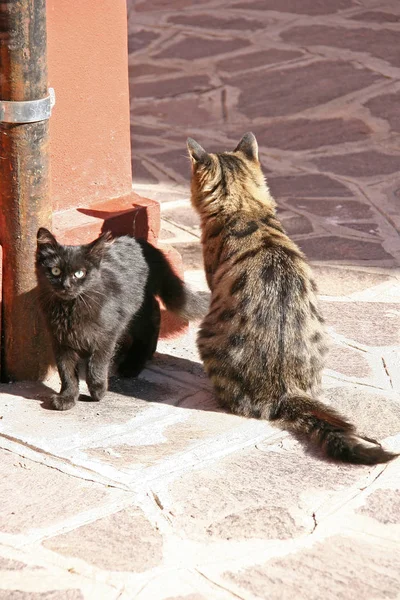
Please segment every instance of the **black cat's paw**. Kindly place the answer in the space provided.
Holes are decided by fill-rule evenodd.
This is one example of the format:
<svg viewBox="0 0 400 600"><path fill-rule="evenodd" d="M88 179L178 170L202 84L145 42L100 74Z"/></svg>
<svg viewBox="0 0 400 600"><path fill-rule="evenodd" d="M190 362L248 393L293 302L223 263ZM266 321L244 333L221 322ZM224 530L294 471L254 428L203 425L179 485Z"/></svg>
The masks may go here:
<svg viewBox="0 0 400 600"><path fill-rule="evenodd" d="M63 411L71 409L75 404L76 400L74 396L71 395L55 394L51 398L51 407L55 410Z"/></svg>
<svg viewBox="0 0 400 600"><path fill-rule="evenodd" d="M88 386L89 392L91 397L93 401L99 402L105 395L107 390L107 386L104 384L97 384L95 385L91 384L93 385Z"/></svg>

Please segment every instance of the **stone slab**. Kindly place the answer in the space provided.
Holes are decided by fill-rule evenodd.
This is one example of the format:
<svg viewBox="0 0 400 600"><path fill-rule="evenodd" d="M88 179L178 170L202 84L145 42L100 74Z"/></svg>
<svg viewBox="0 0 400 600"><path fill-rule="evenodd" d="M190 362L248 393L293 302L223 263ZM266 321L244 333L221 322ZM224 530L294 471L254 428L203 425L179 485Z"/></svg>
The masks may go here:
<svg viewBox="0 0 400 600"><path fill-rule="evenodd" d="M377 520L384 525L400 525L399 519L400 511L400 488L396 489L378 489L368 496L363 506L358 509L357 512L363 515L367 515Z"/></svg>
<svg viewBox="0 0 400 600"><path fill-rule="evenodd" d="M215 15L199 14L193 14L189 15L181 15L169 17L167 22L197 28L217 28L222 30L255 31L263 28L265 25L258 20L240 17L222 18Z"/></svg>
<svg viewBox="0 0 400 600"><path fill-rule="evenodd" d="M140 509L135 507L130 507L63 534L45 540L43 544L46 548L69 557L74 557L105 570L116 571L142 572L157 566L161 563L163 554L162 535L153 527Z"/></svg>
<svg viewBox="0 0 400 600"><path fill-rule="evenodd" d="M275 175L269 176L267 180L272 194L279 204L279 197L285 197L316 198L331 197L338 198L353 197L352 193L343 183L323 174L298 174L296 175Z"/></svg>
<svg viewBox="0 0 400 600"><path fill-rule="evenodd" d="M315 45L322 46L331 46L348 49L357 52L365 52L388 62L394 66L400 67L400 58L397 49L400 42L400 32L388 29L376 29L361 27L347 28L333 27L321 25L304 26L294 27L286 31L282 34L282 38L286 41L297 43L301 40L301 43L311 46Z"/></svg>
<svg viewBox="0 0 400 600"><path fill-rule="evenodd" d="M348 376L360 379L371 378L373 377L373 371L367 353L362 351L358 350L342 345L335 345L329 349L329 353L326 360L326 367Z"/></svg>
<svg viewBox="0 0 400 600"><path fill-rule="evenodd" d="M365 69L355 68L351 63L342 61L321 61L307 65L292 67L281 70L270 71L266 69L258 72L255 78L253 72L236 77L224 78L225 84L239 88L241 92L238 103L238 110L249 119L259 118L267 114L269 118L299 113L307 109L326 103L367 87L379 81L379 76L372 72ZM264 93L268 88L268 95ZM291 93L294 88L296 93Z"/></svg>
<svg viewBox="0 0 400 600"><path fill-rule="evenodd" d="M56 470L6 451L0 450L0 466L2 485L2 506L0 516L0 533L34 535L39 536L47 530L69 519L74 518L85 512L110 506L121 501L123 494L120 490L108 489L101 485L75 478Z"/></svg>
<svg viewBox="0 0 400 600"><path fill-rule="evenodd" d="M254 52L249 52L245 54L240 54L220 61L217 64L218 69L228 72L246 71L253 68L262 67L268 64L273 64L290 61L291 60L302 57L302 53L297 51L280 49L267 49Z"/></svg>
<svg viewBox="0 0 400 600"><path fill-rule="evenodd" d="M398 15L391 13L378 10L372 11L367 11L355 14L349 18L359 21L371 22L382 23L396 23L400 22L400 15Z"/></svg>
<svg viewBox="0 0 400 600"><path fill-rule="evenodd" d="M128 47L129 53L133 53L141 50L147 47L153 41L158 38L158 35L153 31L142 29L137 29L134 31L130 30L133 32L128 35Z"/></svg>
<svg viewBox="0 0 400 600"><path fill-rule="evenodd" d="M182 408L179 412L179 420L167 422L162 426L154 423L152 435L146 434L147 428L141 432L133 432L131 436L119 441L115 438L103 440L100 446L93 445L83 451L87 456L102 463L111 465L126 472L137 467L153 467L174 457L175 462L179 465L179 455L207 442L216 437L241 425L241 421L236 417L218 411L217 403L211 404L212 400L206 392L198 392L182 401Z"/></svg>
<svg viewBox="0 0 400 600"><path fill-rule="evenodd" d="M304 0L300 3L296 0L256 0L248 2L235 4L234 7L248 10L265 11L271 11L286 12L292 14L321 15L325 15L334 13L338 11L350 8L353 4L352 0L333 0L327 3L323 0Z"/></svg>
<svg viewBox="0 0 400 600"><path fill-rule="evenodd" d="M294 441L295 449L285 450L267 443L263 446L264 450L246 449L222 460L211 469L204 469L178 479L167 492L156 488L162 504L173 516L174 526L186 537L196 540L218 540L235 541L252 539L277 540L290 539L305 535L314 528L312 514L317 505L330 499L362 476L362 469L340 465L328 464L304 454Z"/></svg>
<svg viewBox="0 0 400 600"><path fill-rule="evenodd" d="M400 567L400 551L392 549L389 552L384 543L373 538L361 537L357 539L341 536L335 536L301 551L292 553L282 558L274 559L251 568L240 570L236 573L226 572L224 577L226 581L234 582L240 589L256 598L267 598L271 600L289 600L294 597L303 600L319 600L323 597L328 600L351 600L364 597L378 600L398 598L398 574Z"/></svg>
<svg viewBox="0 0 400 600"><path fill-rule="evenodd" d="M184 93L205 91L211 87L208 77L202 75L186 76L159 80L155 84L154 82L138 83L135 86L135 95L139 98L167 98Z"/></svg>
<svg viewBox="0 0 400 600"><path fill-rule="evenodd" d="M354 261L389 261L394 264L393 256L387 252L379 242L359 239L352 239L351 237L331 236L323 236L319 237L311 237L307 239L298 240L298 244L309 259L321 261L325 260L346 262L350 264Z"/></svg>
<svg viewBox="0 0 400 600"><path fill-rule="evenodd" d="M170 44L154 56L155 59L176 59L188 61L205 58L211 56L220 55L240 50L249 46L249 42L243 39L233 38L228 40L224 39L217 39L207 38L190 34L186 34L180 39Z"/></svg>
<svg viewBox="0 0 400 600"><path fill-rule="evenodd" d="M373 214L371 207L369 204L354 200L350 200L314 199L297 199L288 200L288 204L293 207L319 217L326 217L331 222L340 222L347 219L369 219Z"/></svg>
<svg viewBox="0 0 400 600"><path fill-rule="evenodd" d="M324 392L324 398L335 408L343 414L356 425L357 430L371 438L381 440L396 435L400 428L400 395L390 390L385 391L362 385L348 384L343 386L332 387Z"/></svg>
<svg viewBox="0 0 400 600"><path fill-rule="evenodd" d="M257 130L257 141L265 147L275 147L285 150L304 150L317 149L325 146L334 145L365 140L367 142L370 130L366 123L358 119L346 119L333 118L320 120L312 119L290 119L273 123L269 125L261 125Z"/></svg>
<svg viewBox="0 0 400 600"><path fill-rule="evenodd" d="M395 286L398 280L393 272L389 269L381 271L371 268L363 270L349 267L338 267L333 265L315 264L313 270L320 294L330 296L347 296L355 293L366 292L384 284L391 283Z"/></svg>
<svg viewBox="0 0 400 600"><path fill-rule="evenodd" d="M363 152L352 153L336 156L324 157L316 160L317 165L324 170L343 175L354 177L367 177L391 174L400 171L400 155L387 154L373 150L367 150Z"/></svg>
<svg viewBox="0 0 400 600"><path fill-rule="evenodd" d="M0 433L14 440L22 440L34 448L41 448L55 455L68 455L76 448L80 448L112 436L119 437L144 424L164 419L169 413L169 408L188 395L188 391L183 383L176 382L170 378L161 378L150 381L142 377L138 379L111 379L109 391L100 403L92 402L82 393L82 398L71 410L63 412L49 410L47 400L53 390L46 386L37 384L21 384L14 386L0 385ZM86 391L82 381L81 390Z"/></svg>
<svg viewBox="0 0 400 600"><path fill-rule="evenodd" d="M84 596L80 590L72 589L67 590L57 590L45 592L28 592L17 590L0 590L0 599L3 600L85 600Z"/></svg>
<svg viewBox="0 0 400 600"><path fill-rule="evenodd" d="M398 111L399 95L398 93L396 94L386 94L378 95L366 102L365 106L369 109L374 116L387 120L392 130L399 133L400 131L400 116Z"/></svg>
<svg viewBox="0 0 400 600"><path fill-rule="evenodd" d="M302 235L310 233L313 231L313 226L310 219L303 215L284 209L278 210L278 216L287 234L290 236Z"/></svg>
<svg viewBox="0 0 400 600"><path fill-rule="evenodd" d="M347 339L367 345L381 347L398 345L400 341L400 308L398 304L383 303L377 302L337 302L323 301L321 307L327 323L334 328L336 332L346 337Z"/></svg>

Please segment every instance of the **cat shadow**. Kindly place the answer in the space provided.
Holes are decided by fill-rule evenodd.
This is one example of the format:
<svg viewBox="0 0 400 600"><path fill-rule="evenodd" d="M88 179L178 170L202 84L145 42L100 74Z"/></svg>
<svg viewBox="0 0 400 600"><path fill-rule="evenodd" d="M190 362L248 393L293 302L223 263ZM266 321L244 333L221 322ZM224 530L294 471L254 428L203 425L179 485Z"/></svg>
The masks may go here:
<svg viewBox="0 0 400 600"><path fill-rule="evenodd" d="M166 404L181 408L212 412L226 412L219 404L213 392L212 387L204 371L201 363L187 359L161 353L155 353L152 360L148 362L142 376L135 378L123 378L112 374L109 379L108 392L114 394L153 403ZM0 385L0 392L39 402L42 409L56 412L51 405L51 399L54 394L59 392L60 386L59 380L49 384L42 382L16 383L11 386L4 384ZM77 401L89 404L96 402L83 390ZM82 363L80 371L81 387L85 378L85 368ZM112 400L106 396L101 402L102 404Z"/></svg>
<svg viewBox="0 0 400 600"><path fill-rule="evenodd" d="M109 384L109 391L148 402L173 406L179 408L232 415L233 413L219 404L211 384L200 363L194 361L165 354L156 353L153 358L148 364L143 376L138 378L127 378L111 377ZM344 464L339 461L328 457L304 435L274 427L276 434L285 437L289 436L298 442L303 451L293 450L301 456L301 452L314 459L331 464ZM238 419L251 420L243 416L237 416ZM267 427L272 424L265 420ZM158 382L161 376L162 382Z"/></svg>
<svg viewBox="0 0 400 600"><path fill-rule="evenodd" d="M53 387L42 381L26 381L28 382L0 383L0 394L6 394L23 398L28 400L32 400L40 403L41 408L55 412L55 410L51 405L51 399L53 395L59 392L60 387L60 383L55 381ZM78 401L90 403L91 402L96 402L88 394L82 393L79 396ZM55 370L55 365L50 361L50 362ZM83 374L83 367L81 373L81 379Z"/></svg>
<svg viewBox="0 0 400 600"><path fill-rule="evenodd" d="M53 410L50 405L51 401L51 395L55 393L55 389L51 388L44 382L19 382L11 384L4 383L0 385L0 393L20 397L29 400L33 400L41 403L41 407L48 410Z"/></svg>
<svg viewBox="0 0 400 600"><path fill-rule="evenodd" d="M55 391L51 389L51 393L46 398L42 398L41 408L55 412L57 412L53 407L51 404L51 396L54 395ZM88 394L82 393L81 393L78 398L78 402L92 403L99 402L97 401L92 399Z"/></svg>
<svg viewBox="0 0 400 600"><path fill-rule="evenodd" d="M136 378L121 378L117 376L111 376L109 380L108 392L134 399L152 403L169 405L179 408L208 412L232 414L229 410L224 409L218 402L208 379L204 372L201 364L191 360L160 353L156 353L153 358L148 364L143 376ZM51 407L51 397L59 388L59 383L52 387L42 382L24 382L12 384L0 384L0 392L39 402L42 409L58 413ZM344 464L339 461L326 457L321 449L317 447L308 439L300 434L292 431L291 436L302 446L304 453L314 459L333 464ZM91 403L96 402L87 394L81 392L78 402ZM106 397L101 403L105 403L112 399ZM281 430L282 436L286 436L287 432ZM276 427L277 434L281 431Z"/></svg>
<svg viewBox="0 0 400 600"><path fill-rule="evenodd" d="M181 408L211 412L226 412L219 404L201 364L192 360L161 353L156 353L153 358L147 365L143 375L136 378L123 378L116 376L110 377L108 390L113 393L138 399L148 402L170 405Z"/></svg>

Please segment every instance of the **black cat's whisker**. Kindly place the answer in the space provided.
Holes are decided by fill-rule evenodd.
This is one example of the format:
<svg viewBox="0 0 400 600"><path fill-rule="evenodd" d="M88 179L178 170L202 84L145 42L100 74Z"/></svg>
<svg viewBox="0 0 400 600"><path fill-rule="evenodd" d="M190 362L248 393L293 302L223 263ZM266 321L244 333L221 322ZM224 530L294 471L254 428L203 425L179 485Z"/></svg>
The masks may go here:
<svg viewBox="0 0 400 600"><path fill-rule="evenodd" d="M96 303L100 306L101 306L101 302L102 298L106 298L107 296L104 294L94 294L99 297L97 299L91 294L90 298Z"/></svg>
<svg viewBox="0 0 400 600"><path fill-rule="evenodd" d="M90 295L86 292L84 291L80 293L78 297L82 300L87 308L90 308L90 304L88 303L92 302L96 306L101 307L101 303L96 300L95 299L91 293Z"/></svg>
<svg viewBox="0 0 400 600"><path fill-rule="evenodd" d="M89 305L87 303L84 299L83 294L81 294L77 297L78 301L79 299L87 309L90 309Z"/></svg>
<svg viewBox="0 0 400 600"><path fill-rule="evenodd" d="M90 304L88 300L91 300L92 298L86 294L84 293L82 293L77 297L81 300L84 305L88 310L89 311L93 308ZM95 302L96 306L100 306L100 304L96 303ZM87 299L84 298L86 297Z"/></svg>

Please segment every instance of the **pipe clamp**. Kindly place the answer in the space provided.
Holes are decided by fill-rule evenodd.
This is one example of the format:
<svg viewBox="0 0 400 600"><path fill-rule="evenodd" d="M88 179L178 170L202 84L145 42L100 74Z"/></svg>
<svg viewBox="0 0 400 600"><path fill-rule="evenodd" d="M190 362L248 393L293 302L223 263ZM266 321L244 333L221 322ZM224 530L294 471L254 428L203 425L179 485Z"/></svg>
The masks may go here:
<svg viewBox="0 0 400 600"><path fill-rule="evenodd" d="M7 123L29 123L43 121L50 118L52 109L55 104L55 93L53 88L49 88L49 95L46 97L38 100L26 101L6 101L0 100L0 122Z"/></svg>

